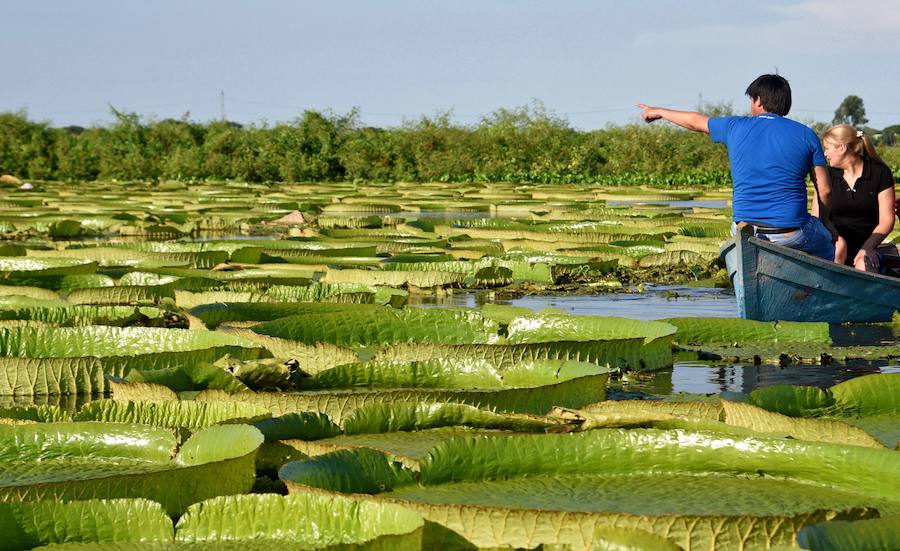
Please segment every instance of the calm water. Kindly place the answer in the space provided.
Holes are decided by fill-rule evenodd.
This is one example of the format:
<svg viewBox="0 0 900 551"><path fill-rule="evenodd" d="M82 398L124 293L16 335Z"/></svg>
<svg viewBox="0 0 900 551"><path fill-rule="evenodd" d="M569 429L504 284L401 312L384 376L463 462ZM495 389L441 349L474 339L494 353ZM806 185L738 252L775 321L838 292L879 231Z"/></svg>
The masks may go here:
<svg viewBox="0 0 900 551"><path fill-rule="evenodd" d="M611 387L622 391L655 394L714 394L724 392L748 393L757 388L774 384L810 385L825 388L854 377L875 373L900 373L898 361L885 359L827 366L807 365L739 365L677 359L672 369L646 374L631 374L611 383ZM733 292L721 289L646 285L643 293L614 293L584 296L528 296L509 300L495 299L490 292L475 292L459 293L445 297L411 297L410 303L421 307L476 307L489 303L528 307L536 311L546 308L560 309L574 315L618 316L644 320L652 320L670 317L706 317L725 318L737 316L737 308ZM872 344L895 344L896 340L890 327L832 326L832 339L836 345Z"/></svg>
<svg viewBox="0 0 900 551"><path fill-rule="evenodd" d="M458 293L444 297L410 297L410 304L426 307L477 307L489 303L528 307L536 311L546 308L561 309L572 315L613 316L644 320L652 320L671 317L713 317L718 318L735 317L738 313L733 291L723 289L644 285L644 292L610 293L591 295L528 296L507 300L497 299L489 292L476 292Z"/></svg>
<svg viewBox="0 0 900 551"><path fill-rule="evenodd" d="M676 362L672 369L639 376L626 376L623 380L612 382L613 387L628 391L656 394L675 394L679 393L702 394L715 394L724 392L749 393L758 388L775 384L787 384L819 387L823 389L852 378L875 373L900 373L900 369L895 360L879 362L861 362L857 364L821 366L807 365L792 365L785 367L764 364L756 365L709 364L692 362Z"/></svg>
<svg viewBox="0 0 900 551"><path fill-rule="evenodd" d="M607 205L611 206L622 205L658 205L671 207L690 208L701 208L724 209L727 205L726 200L690 200L658 201L613 201L607 201Z"/></svg>

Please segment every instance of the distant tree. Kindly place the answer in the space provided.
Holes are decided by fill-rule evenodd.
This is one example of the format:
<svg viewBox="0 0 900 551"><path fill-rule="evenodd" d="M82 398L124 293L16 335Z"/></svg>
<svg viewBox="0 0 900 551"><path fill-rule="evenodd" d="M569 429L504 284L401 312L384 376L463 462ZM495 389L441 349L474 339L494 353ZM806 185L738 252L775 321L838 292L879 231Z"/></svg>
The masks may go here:
<svg viewBox="0 0 900 551"><path fill-rule="evenodd" d="M856 127L860 127L869 121L866 117L865 108L861 97L854 95L848 95L842 102L834 114L833 124L849 124Z"/></svg>
<svg viewBox="0 0 900 551"><path fill-rule="evenodd" d="M820 136L826 132L830 127L831 125L827 123L819 121L816 121L809 124L807 124L816 134Z"/></svg>
<svg viewBox="0 0 900 551"><path fill-rule="evenodd" d="M896 145L897 139L897 135L900 134L900 124L896 125L892 125L883 129L882 132L882 141L885 145L889 145L891 146Z"/></svg>
<svg viewBox="0 0 900 551"><path fill-rule="evenodd" d="M705 102L701 100L698 104L697 111L710 117L720 117L733 116L738 114L735 109L732 101Z"/></svg>

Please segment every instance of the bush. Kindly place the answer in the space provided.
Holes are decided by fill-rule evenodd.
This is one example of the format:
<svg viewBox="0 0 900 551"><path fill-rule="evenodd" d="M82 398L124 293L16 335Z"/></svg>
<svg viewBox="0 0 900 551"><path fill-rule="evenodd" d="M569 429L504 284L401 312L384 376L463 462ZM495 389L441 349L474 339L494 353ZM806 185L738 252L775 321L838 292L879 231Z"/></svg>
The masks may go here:
<svg viewBox="0 0 900 551"><path fill-rule="evenodd" d="M251 182L292 181L477 181L669 186L702 185L722 186L730 184L727 151L704 136L663 124L614 126L594 131L573 130L566 121L536 103L516 109L499 109L471 127L454 123L450 113L440 113L387 129L360 126L356 110L346 114L306 111L291 123L248 125L219 121L203 124L181 119L149 120L113 109L114 124L91 128L51 128L47 122L31 121L24 111L0 113L0 171L25 178L75 181L99 179L138 180L238 180ZM900 147L881 147L882 156L900 174Z"/></svg>

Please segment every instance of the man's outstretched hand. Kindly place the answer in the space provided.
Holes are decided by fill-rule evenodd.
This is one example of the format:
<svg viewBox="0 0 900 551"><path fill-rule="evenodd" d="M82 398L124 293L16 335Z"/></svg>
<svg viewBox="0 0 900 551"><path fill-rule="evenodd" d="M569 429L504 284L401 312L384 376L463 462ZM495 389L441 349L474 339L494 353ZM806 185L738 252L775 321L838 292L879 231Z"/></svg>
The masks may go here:
<svg viewBox="0 0 900 551"><path fill-rule="evenodd" d="M659 119L663 118L660 112L660 108L654 107L639 103L637 106L643 110L641 116L645 122L650 123Z"/></svg>
<svg viewBox="0 0 900 551"><path fill-rule="evenodd" d="M687 111L681 111L660 107L649 106L639 102L638 107L642 109L641 117L645 122L650 123L657 120L662 119L689 130L706 133L709 133L708 123L709 117L700 113Z"/></svg>

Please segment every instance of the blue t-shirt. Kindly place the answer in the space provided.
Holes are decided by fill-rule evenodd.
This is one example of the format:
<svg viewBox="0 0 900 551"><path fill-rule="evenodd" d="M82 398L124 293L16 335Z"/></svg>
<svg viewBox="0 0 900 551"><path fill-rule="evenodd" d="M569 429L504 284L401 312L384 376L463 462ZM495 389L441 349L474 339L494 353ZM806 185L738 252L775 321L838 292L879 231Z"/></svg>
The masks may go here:
<svg viewBox="0 0 900 551"><path fill-rule="evenodd" d="M735 222L748 222L775 228L800 227L808 218L806 177L813 166L826 166L826 161L819 139L811 129L800 123L774 114L765 113L752 117L732 117L710 118L708 122L709 133L713 141L727 145L733 182L733 218Z"/></svg>

